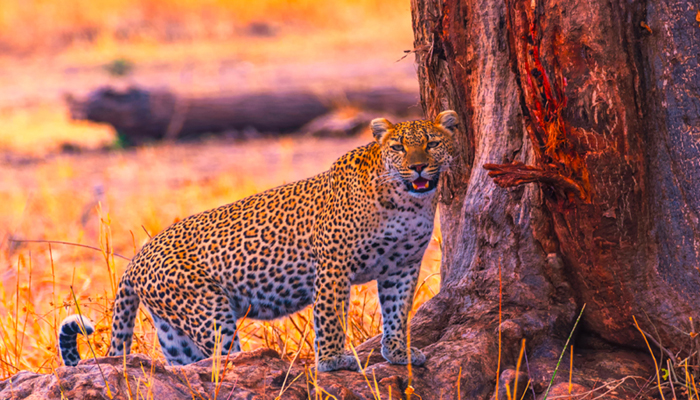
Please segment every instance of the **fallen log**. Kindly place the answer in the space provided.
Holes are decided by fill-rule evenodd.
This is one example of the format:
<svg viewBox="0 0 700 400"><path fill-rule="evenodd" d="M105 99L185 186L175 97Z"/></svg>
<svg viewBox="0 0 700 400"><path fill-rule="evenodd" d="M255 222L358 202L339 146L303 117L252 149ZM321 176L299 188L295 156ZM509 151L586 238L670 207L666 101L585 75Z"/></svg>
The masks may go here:
<svg viewBox="0 0 700 400"><path fill-rule="evenodd" d="M208 97L191 97L179 96L167 90L151 90L134 87L121 91L107 86L94 91L82 100L67 95L66 99L72 119L106 123L112 125L126 144L139 144L156 140L171 140L225 132L233 136L248 137L252 133L278 133L295 132L315 119L326 114L339 105L348 105L363 109L370 109L374 112L400 115L419 114L418 94L391 88L381 88L364 91L349 91L340 99L320 96L306 91L251 93L232 96Z"/></svg>

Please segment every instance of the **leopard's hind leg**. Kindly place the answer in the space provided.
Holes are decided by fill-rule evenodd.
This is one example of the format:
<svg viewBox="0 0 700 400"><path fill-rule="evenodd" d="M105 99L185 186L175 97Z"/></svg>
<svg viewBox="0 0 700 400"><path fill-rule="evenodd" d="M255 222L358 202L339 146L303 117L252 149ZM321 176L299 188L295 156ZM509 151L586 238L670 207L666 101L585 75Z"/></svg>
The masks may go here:
<svg viewBox="0 0 700 400"><path fill-rule="evenodd" d="M162 351L170 365L186 365L200 360L206 358L202 351L197 347L196 343L186 335L183 331L167 322L168 321L151 312L152 317L156 328L159 341Z"/></svg>
<svg viewBox="0 0 700 400"><path fill-rule="evenodd" d="M124 274L122 277L118 287L117 295L115 299L112 321L112 334L109 356L119 356L130 353L134 327L140 301L138 296L135 291L129 278L128 274Z"/></svg>
<svg viewBox="0 0 700 400"><path fill-rule="evenodd" d="M171 364L176 365L186 364L204 359L212 356L218 344L220 354L225 355L240 351L240 345L237 337L236 318L228 298L216 284L209 284L199 288L186 287L179 291L171 309L167 310L159 306L160 302L154 302L152 298L145 301L146 305L154 319L163 353Z"/></svg>

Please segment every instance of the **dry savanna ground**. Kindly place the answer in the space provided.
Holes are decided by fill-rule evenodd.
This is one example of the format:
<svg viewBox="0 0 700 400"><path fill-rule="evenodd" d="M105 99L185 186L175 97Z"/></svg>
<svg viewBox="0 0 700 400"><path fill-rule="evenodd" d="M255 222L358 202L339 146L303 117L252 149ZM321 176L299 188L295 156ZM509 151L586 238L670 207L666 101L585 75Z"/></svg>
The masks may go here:
<svg viewBox="0 0 700 400"><path fill-rule="evenodd" d="M152 236L181 218L287 182L302 179L327 169L339 155L372 139L368 134L347 139L324 139L302 136L236 141L212 137L196 143L163 144L127 150L114 147L115 133L107 126L71 121L61 100L66 93L82 95L102 84L121 86L136 84L197 94L222 91L269 90L299 86L313 91L372 85L416 86L411 60L396 62L412 44L408 1L263 1L259 2L163 0L139 1L49 1L28 3L17 0L0 0L0 87L0 280L0 380L22 370L49 372L61 364L57 354L57 327L62 319L78 309L98 324L97 334L80 343L82 357L107 354L112 306L117 282L130 258ZM287 358L313 359L310 309L274 322L243 321L239 332L244 350L265 346L276 349ZM348 326L350 344L355 345L381 332L381 319L373 283L354 288ZM415 308L431 297L439 290L439 240L436 236L425 256ZM137 320L134 351L162 358L150 318L143 312ZM133 70L119 77L108 69L117 61L131 65ZM25 240L62 241L95 249L68 244L29 243ZM79 152L62 152L68 143Z"/></svg>

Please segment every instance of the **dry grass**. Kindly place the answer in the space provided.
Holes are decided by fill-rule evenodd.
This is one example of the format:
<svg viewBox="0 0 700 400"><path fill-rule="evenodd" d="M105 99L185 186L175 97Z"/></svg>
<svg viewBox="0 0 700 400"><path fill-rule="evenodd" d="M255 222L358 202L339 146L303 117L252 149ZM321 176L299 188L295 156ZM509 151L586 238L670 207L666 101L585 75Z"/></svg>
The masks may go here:
<svg viewBox="0 0 700 400"><path fill-rule="evenodd" d="M106 354L109 346L111 310L116 281L126 266L126 261L110 256L111 252L130 257L148 240L147 232L152 235L167 227L175 220L206 209L233 201L275 185L309 176L326 169L335 158L349 149L370 139L366 137L351 139L258 140L244 144L218 141L193 145L171 145L120 152L62 155L40 162L0 165L0 174L6 177L0 184L0 201L4 206L0 214L1 238L0 259L3 269L0 297L0 335L0 377L5 378L23 369L47 373L61 364L57 355L56 328L64 317L76 311L70 288L74 288L83 313L96 322L97 331L90 339L98 356ZM241 342L244 350L265 346L276 350L289 359L313 359L313 334L310 308L291 317L272 322L246 321L240 328ZM381 319L374 284L354 287L348 329L349 340L354 346L381 332ZM437 293L440 278L432 274L438 270L439 244L433 242L425 260L421 286L416 295L416 307ZM162 359L154 329L147 315L142 312L136 326L134 351ZM62 240L101 247L103 252L59 245L12 243L7 239L37 239ZM82 343L82 353L85 358L91 351Z"/></svg>

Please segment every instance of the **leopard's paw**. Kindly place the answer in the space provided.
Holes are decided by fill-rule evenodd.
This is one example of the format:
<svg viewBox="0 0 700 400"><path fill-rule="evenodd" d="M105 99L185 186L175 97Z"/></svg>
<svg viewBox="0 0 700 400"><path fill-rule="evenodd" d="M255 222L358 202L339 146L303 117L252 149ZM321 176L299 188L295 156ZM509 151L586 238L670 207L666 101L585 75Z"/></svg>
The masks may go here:
<svg viewBox="0 0 700 400"><path fill-rule="evenodd" d="M381 355L390 363L404 365L408 364L408 352L405 343L397 341L387 341L382 344ZM417 366L423 365L426 359L426 358L422 351L411 346L411 364Z"/></svg>
<svg viewBox="0 0 700 400"><path fill-rule="evenodd" d="M323 357L318 360L317 365L318 371L322 372L326 372L340 370L350 370L355 371L359 370L359 366L357 361L353 355L343 354L342 353L337 355Z"/></svg>

